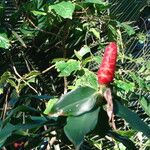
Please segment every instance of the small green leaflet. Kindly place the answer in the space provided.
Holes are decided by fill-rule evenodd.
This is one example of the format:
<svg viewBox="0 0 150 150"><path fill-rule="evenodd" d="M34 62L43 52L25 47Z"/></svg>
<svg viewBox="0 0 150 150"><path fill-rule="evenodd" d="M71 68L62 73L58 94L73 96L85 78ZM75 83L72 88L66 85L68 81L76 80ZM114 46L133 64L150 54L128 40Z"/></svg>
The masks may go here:
<svg viewBox="0 0 150 150"><path fill-rule="evenodd" d="M102 0L85 0L86 3L91 3L96 4L107 5L107 3Z"/></svg>
<svg viewBox="0 0 150 150"><path fill-rule="evenodd" d="M48 14L43 11L38 11L34 10L32 11L31 11L35 16L42 15L44 16Z"/></svg>
<svg viewBox="0 0 150 150"><path fill-rule="evenodd" d="M98 88L98 83L96 74L95 74L87 69L85 67L84 69L84 74L82 76L78 76L78 78L75 82L75 85L76 87L81 86L88 86L92 88L97 90Z"/></svg>
<svg viewBox="0 0 150 150"><path fill-rule="evenodd" d="M43 113L47 115L50 113L53 107L56 103L58 100L59 99L53 98L55 99L50 99L47 104L46 107L45 111Z"/></svg>
<svg viewBox="0 0 150 150"><path fill-rule="evenodd" d="M7 37L6 33L3 32L2 33L0 29L0 48L8 49L10 46L9 39Z"/></svg>
<svg viewBox="0 0 150 150"><path fill-rule="evenodd" d="M150 100L143 97L139 100L139 102L140 104L144 110L145 110L146 114L150 116Z"/></svg>
<svg viewBox="0 0 150 150"><path fill-rule="evenodd" d="M50 5L49 8L49 10L54 9L55 12L59 15L64 18L67 18L72 19L72 16L75 9L75 4L74 4L70 1L65 2L67 1L63 1L54 5Z"/></svg>
<svg viewBox="0 0 150 150"><path fill-rule="evenodd" d="M80 60L82 59L85 54L86 56L86 54L91 52L90 48L86 45L85 45L78 51L74 51L77 58Z"/></svg>
<svg viewBox="0 0 150 150"><path fill-rule="evenodd" d="M120 24L122 28L126 31L129 36L133 35L134 33L135 35L135 31L134 28L129 25L126 23L122 23Z"/></svg>
<svg viewBox="0 0 150 150"><path fill-rule="evenodd" d="M80 62L72 59L68 60L67 62L63 61L60 61L56 62L55 66L58 72L60 72L59 76L61 77L65 76L69 76L72 72L79 70L80 70L81 66L80 68Z"/></svg>
<svg viewBox="0 0 150 150"><path fill-rule="evenodd" d="M88 31L92 32L97 39L100 39L100 32L97 31L96 28L90 28L90 30Z"/></svg>
<svg viewBox="0 0 150 150"><path fill-rule="evenodd" d="M135 89L135 83L131 82L127 82L120 80L116 80L115 82L118 88L119 88L125 91L126 92L132 91L132 93Z"/></svg>

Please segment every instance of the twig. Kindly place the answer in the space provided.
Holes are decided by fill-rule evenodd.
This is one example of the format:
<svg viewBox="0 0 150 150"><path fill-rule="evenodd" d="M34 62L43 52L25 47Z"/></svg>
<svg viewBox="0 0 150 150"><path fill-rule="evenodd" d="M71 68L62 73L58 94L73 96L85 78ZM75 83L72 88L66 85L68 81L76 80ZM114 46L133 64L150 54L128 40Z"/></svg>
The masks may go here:
<svg viewBox="0 0 150 150"><path fill-rule="evenodd" d="M33 87L27 82L23 79L21 75L17 72L16 67L14 65L12 66L15 73L21 80L31 88L34 92L38 94L37 90Z"/></svg>
<svg viewBox="0 0 150 150"><path fill-rule="evenodd" d="M10 90L10 88L8 88L5 99L3 107L2 119L4 120L6 115L7 110L8 102L7 103L8 99Z"/></svg>
<svg viewBox="0 0 150 150"><path fill-rule="evenodd" d="M46 31L42 29L41 29L33 23L31 19L27 18L29 19L27 19L31 25L39 31L43 32L44 33L56 36L61 38L61 37L54 33L47 31Z"/></svg>
<svg viewBox="0 0 150 150"><path fill-rule="evenodd" d="M42 71L42 74L44 74L56 66L54 65L51 66L46 69Z"/></svg>

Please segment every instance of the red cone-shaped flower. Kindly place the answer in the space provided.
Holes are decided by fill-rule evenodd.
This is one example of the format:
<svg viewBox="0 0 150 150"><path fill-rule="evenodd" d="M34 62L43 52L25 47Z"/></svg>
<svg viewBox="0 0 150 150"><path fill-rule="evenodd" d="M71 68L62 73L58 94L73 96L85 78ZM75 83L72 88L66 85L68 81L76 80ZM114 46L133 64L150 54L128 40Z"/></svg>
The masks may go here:
<svg viewBox="0 0 150 150"><path fill-rule="evenodd" d="M117 44L114 42L110 42L108 46L105 49L104 55L102 61L101 65L100 66L97 74L98 78L99 85L100 84L108 84L113 81L115 70L116 66L117 52Z"/></svg>

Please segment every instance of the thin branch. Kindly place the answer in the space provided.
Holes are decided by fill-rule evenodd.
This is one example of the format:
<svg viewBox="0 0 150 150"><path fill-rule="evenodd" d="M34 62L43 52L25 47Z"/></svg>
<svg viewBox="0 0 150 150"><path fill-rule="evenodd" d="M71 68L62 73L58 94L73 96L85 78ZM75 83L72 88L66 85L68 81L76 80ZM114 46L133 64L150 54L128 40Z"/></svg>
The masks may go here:
<svg viewBox="0 0 150 150"><path fill-rule="evenodd" d="M39 31L44 33L56 36L62 38L56 34L52 32L46 31L42 29L41 29L33 23L31 19L27 18L29 19L27 19L31 25Z"/></svg>
<svg viewBox="0 0 150 150"><path fill-rule="evenodd" d="M4 104L3 107L2 119L4 120L6 115L8 104L8 100L10 89L11 88L8 88L5 98Z"/></svg>
<svg viewBox="0 0 150 150"><path fill-rule="evenodd" d="M46 69L42 71L42 74L44 74L56 66L54 65L51 66Z"/></svg>
<svg viewBox="0 0 150 150"><path fill-rule="evenodd" d="M27 82L23 79L21 75L17 72L16 67L14 65L12 66L15 73L21 80L31 88L34 92L38 94L38 91Z"/></svg>

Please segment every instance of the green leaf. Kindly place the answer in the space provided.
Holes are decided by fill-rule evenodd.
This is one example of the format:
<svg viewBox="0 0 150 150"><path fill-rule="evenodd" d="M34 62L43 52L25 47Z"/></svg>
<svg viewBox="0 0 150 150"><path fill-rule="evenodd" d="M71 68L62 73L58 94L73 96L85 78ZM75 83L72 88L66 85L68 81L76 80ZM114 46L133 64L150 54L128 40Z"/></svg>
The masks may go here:
<svg viewBox="0 0 150 150"><path fill-rule="evenodd" d="M12 116L16 114L18 112L33 112L31 113L35 112L33 113L39 113L39 111L34 108L28 106L22 105L20 106L19 106L14 109L13 108L11 112L10 112L5 120L4 122L3 120L3 127L6 123L7 125L7 122L9 122Z"/></svg>
<svg viewBox="0 0 150 150"><path fill-rule="evenodd" d="M132 91L132 93L135 89L135 84L131 82L127 82L126 80L126 82L121 80L116 80L115 82L118 88L119 88L125 91L126 92Z"/></svg>
<svg viewBox="0 0 150 150"><path fill-rule="evenodd" d="M10 79L7 79L7 82L10 83L11 86L15 88L17 87L17 86L14 80Z"/></svg>
<svg viewBox="0 0 150 150"><path fill-rule="evenodd" d="M4 30L0 29L0 48L8 49L10 47L10 43L8 38L7 35Z"/></svg>
<svg viewBox="0 0 150 150"><path fill-rule="evenodd" d="M91 3L96 4L107 5L109 3L107 3L102 0L85 0L86 3Z"/></svg>
<svg viewBox="0 0 150 150"><path fill-rule="evenodd" d="M55 105L58 100L59 99L53 98L55 99L50 99L47 104L46 107L45 112L44 110L44 114L48 115L52 110L53 106Z"/></svg>
<svg viewBox="0 0 150 150"><path fill-rule="evenodd" d="M74 50L75 54L80 61L85 54L86 56L86 54L91 52L90 48L86 45L84 45L79 51L75 51Z"/></svg>
<svg viewBox="0 0 150 150"><path fill-rule="evenodd" d="M9 71L5 71L7 72L4 72L2 76L0 78L0 84L5 84L7 80L11 77L11 73Z"/></svg>
<svg viewBox="0 0 150 150"><path fill-rule="evenodd" d="M150 116L150 101L147 99L143 97L139 100L139 101L143 109L145 110L146 114Z"/></svg>
<svg viewBox="0 0 150 150"><path fill-rule="evenodd" d="M75 117L72 116L67 118L67 123L65 127L64 128L65 133L66 135L73 144L75 145L76 149L76 150L80 150L79 149L84 139L84 136L88 133L94 129L97 123L99 111L99 108L95 110L79 116Z"/></svg>
<svg viewBox="0 0 150 150"><path fill-rule="evenodd" d="M134 28L129 25L126 23L121 23L121 25L125 31L126 31L129 36L133 35L134 33L135 35L135 31Z"/></svg>
<svg viewBox="0 0 150 150"><path fill-rule="evenodd" d="M78 76L78 78L75 82L75 85L76 87L81 86L88 86L93 88L97 90L98 88L98 83L96 74L95 74L87 69L85 67L84 69L84 74L82 76Z"/></svg>
<svg viewBox="0 0 150 150"><path fill-rule="evenodd" d="M96 102L97 94L95 89L88 87L80 87L76 89L69 92L61 97L59 101L54 105L53 110L55 112L61 112L62 114L69 115L74 115L76 116L84 113L91 110L94 106Z"/></svg>
<svg viewBox="0 0 150 150"><path fill-rule="evenodd" d="M144 122L143 122L137 114L133 112L129 109L120 103L121 102L115 101L114 105L115 109L115 111L116 115L125 119L134 130L135 128L135 130L143 132L149 139L150 137L150 127Z"/></svg>
<svg viewBox="0 0 150 150"><path fill-rule="evenodd" d="M92 28L88 31L92 32L97 39L100 39L100 32L99 32L94 28Z"/></svg>
<svg viewBox="0 0 150 150"><path fill-rule="evenodd" d="M12 133L15 129L16 128L12 125L8 123L5 127L0 130L0 147L4 146L3 145L7 139Z"/></svg>
<svg viewBox="0 0 150 150"><path fill-rule="evenodd" d="M4 93L3 92L3 88L0 88L0 94Z"/></svg>
<svg viewBox="0 0 150 150"><path fill-rule="evenodd" d="M32 78L34 78L40 74L41 73L35 70L34 70L32 71L31 71L27 74L26 74L22 77L28 80Z"/></svg>
<svg viewBox="0 0 150 150"><path fill-rule="evenodd" d="M49 10L54 9L57 14L64 18L67 18L72 19L72 16L75 9L75 4L74 4L70 1L65 2L67 1L65 1L63 1L54 5L52 5L48 8L51 9Z"/></svg>
<svg viewBox="0 0 150 150"><path fill-rule="evenodd" d="M44 16L48 14L42 11L38 11L34 10L32 11L31 12L36 16L40 15L44 15Z"/></svg>
<svg viewBox="0 0 150 150"><path fill-rule="evenodd" d="M60 72L59 76L61 77L64 76L68 76L73 72L79 70L80 70L80 62L72 59L68 60L67 62L63 61L56 62L55 67L56 67L58 72Z"/></svg>

